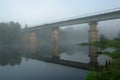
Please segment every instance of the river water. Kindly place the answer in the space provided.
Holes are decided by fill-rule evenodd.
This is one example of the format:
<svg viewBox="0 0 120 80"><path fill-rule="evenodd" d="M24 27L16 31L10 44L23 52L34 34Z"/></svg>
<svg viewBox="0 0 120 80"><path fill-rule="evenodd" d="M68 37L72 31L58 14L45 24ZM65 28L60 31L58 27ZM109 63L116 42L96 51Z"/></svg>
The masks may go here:
<svg viewBox="0 0 120 80"><path fill-rule="evenodd" d="M43 46L38 48L39 49L37 53L31 53L19 50L19 48L14 48L8 47L0 48L0 80L84 80L89 71L81 69L78 69L61 65L55 64L33 59L26 57L26 55L30 55L30 54L34 55L37 54L38 56L51 57L52 57L53 53L51 52L53 52L52 48L51 48L47 46ZM90 58L89 56L90 52L90 48L86 46L70 45L59 46L59 54L58 54L60 58L61 59L73 61L79 62L88 63L90 62ZM99 55L97 58L99 65L103 65L108 57L104 55Z"/></svg>

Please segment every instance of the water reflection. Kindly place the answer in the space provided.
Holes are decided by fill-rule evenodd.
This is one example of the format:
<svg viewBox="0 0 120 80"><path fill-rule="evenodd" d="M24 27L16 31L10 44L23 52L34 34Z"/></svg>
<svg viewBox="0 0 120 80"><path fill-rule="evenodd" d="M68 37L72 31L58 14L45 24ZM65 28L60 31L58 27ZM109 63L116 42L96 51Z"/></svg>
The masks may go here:
<svg viewBox="0 0 120 80"><path fill-rule="evenodd" d="M49 46L39 46L37 49L37 51L34 55L32 52L28 51L28 49L26 50L19 47L18 48L14 47L0 47L0 65L3 66L2 69L0 66L0 80L10 80L8 79L15 80L21 79L24 80L28 79L31 80L50 80L48 79L55 80L60 80L58 79L67 80L84 80L84 78L88 72L88 71L83 70L79 69L72 68L60 65L55 64L47 63L43 61L38 60L30 58L29 56L44 57L54 58L53 57L53 47ZM67 45L60 45L59 48L59 54L56 55L59 56L60 56L60 61L61 59L68 60L78 62L80 62L94 65L96 67L97 64L98 66L99 60L101 61L104 59L99 59L101 58L99 57L103 55L99 55L95 53L99 50L97 49L99 48L91 46L89 47L83 47L71 44ZM15 65L19 65L20 66L15 66ZM4 77L1 76L4 75ZM7 78L7 79L4 78L8 77ZM8 66L7 65L9 65L9 68ZM8 74L10 75L5 75ZM12 70L11 68L12 66ZM23 58L24 57L26 58Z"/></svg>
<svg viewBox="0 0 120 80"><path fill-rule="evenodd" d="M96 53L98 50L98 48L93 46L87 47L83 47L75 45L61 45L63 46L59 46L59 53L56 53L55 51L55 55L58 57L59 55L59 58L55 58L56 59L64 60L68 60L77 62L86 63L93 65L99 65L97 64L102 65L106 63L104 62L108 59L111 59L108 56L104 55L99 55ZM44 57L53 58L54 55L53 50L54 49L50 46L40 46L35 54L32 54L34 53L27 51L29 50L26 50L19 48L16 49L15 47L10 47L10 46L8 47L0 47L0 65L3 66L8 65L15 66L13 65L18 65L20 64L22 59L20 58L25 57L27 58L25 59L29 59L29 56Z"/></svg>
<svg viewBox="0 0 120 80"><path fill-rule="evenodd" d="M3 47L5 48L0 47L0 65L2 66L11 65L9 66L19 65L21 62L21 54L17 49L10 47Z"/></svg>
<svg viewBox="0 0 120 80"><path fill-rule="evenodd" d="M88 71L72 68L59 65L53 64L48 63L29 58L28 56L30 55L33 56L38 56L36 57L42 56L51 57L52 59L52 50L53 52L52 48L49 48L49 46L44 46L42 46L47 48L45 48L39 49L39 53L34 54L30 53L29 53L26 51L22 51L21 48L9 47L0 48L0 70L1 68L0 73L0 80L84 80L84 78L88 72ZM24 58L22 57L26 57L27 59L27 60ZM48 51L46 50L48 47ZM64 50L65 49L61 50L64 51ZM17 65L19 66L14 66ZM5 67L1 67L2 66L3 66ZM51 50L51 54L50 52ZM8 65L10 66L7 66Z"/></svg>
<svg viewBox="0 0 120 80"><path fill-rule="evenodd" d="M89 46L89 54L90 60L90 64L97 65L98 65L98 59L97 61L98 56L97 51L98 53L98 48L95 46Z"/></svg>

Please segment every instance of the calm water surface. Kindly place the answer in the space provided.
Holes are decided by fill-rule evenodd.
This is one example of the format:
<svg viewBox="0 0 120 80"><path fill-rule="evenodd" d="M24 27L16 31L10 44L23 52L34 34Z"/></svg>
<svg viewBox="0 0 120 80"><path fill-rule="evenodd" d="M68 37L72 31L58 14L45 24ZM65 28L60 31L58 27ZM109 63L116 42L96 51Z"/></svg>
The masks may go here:
<svg viewBox="0 0 120 80"><path fill-rule="evenodd" d="M0 49L0 80L84 80L89 71L85 70L79 69L74 68L60 65L52 63L50 63L25 57L26 55L30 55L31 53L21 51L21 50L13 48L12 48L5 47ZM83 47L75 45L65 45L67 46L60 47L59 53L60 59L70 60L71 61L75 61L79 62L88 63L90 62L89 53L89 48L87 47ZM52 52L53 50L47 46L43 46L45 47L41 49L40 48L36 54L39 56L43 56L50 57L52 56ZM106 59L108 58L110 58L104 55L100 55L99 57L98 55L98 61L100 65L104 64Z"/></svg>

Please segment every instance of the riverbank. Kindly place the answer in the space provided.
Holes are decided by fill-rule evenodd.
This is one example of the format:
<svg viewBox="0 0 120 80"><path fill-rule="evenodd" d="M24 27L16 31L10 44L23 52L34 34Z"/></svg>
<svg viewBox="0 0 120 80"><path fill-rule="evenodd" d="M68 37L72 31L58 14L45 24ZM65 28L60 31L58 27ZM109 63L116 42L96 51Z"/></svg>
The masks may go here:
<svg viewBox="0 0 120 80"><path fill-rule="evenodd" d="M119 70L120 66L120 40L108 40L104 42L98 42L84 43L80 43L79 45L86 46L90 45L88 46L96 46L100 48L112 48L116 49L112 52L104 51L102 49L98 52L101 54L105 54L111 57L112 57L113 60L112 61L108 67L107 69L103 69L102 71L98 72L93 71L88 74L85 80L120 80L119 75L120 77L120 68Z"/></svg>

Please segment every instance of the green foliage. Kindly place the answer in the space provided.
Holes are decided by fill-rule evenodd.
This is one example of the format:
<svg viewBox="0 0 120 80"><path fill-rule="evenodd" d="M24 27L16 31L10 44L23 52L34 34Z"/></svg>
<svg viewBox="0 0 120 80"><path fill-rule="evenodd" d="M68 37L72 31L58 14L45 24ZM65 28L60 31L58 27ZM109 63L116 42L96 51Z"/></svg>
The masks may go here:
<svg viewBox="0 0 120 80"><path fill-rule="evenodd" d="M115 48L120 49L120 40L109 40L107 45L110 47L114 47Z"/></svg>
<svg viewBox="0 0 120 80"><path fill-rule="evenodd" d="M111 52L105 51L101 51L97 53L104 54L105 54L113 58L113 60L111 64L110 65L108 70L104 70L99 72L92 72L88 74L85 80L120 80L120 68L119 70L120 66L120 40L106 40L105 43L101 42L96 42L98 43L94 42L90 43L86 44L88 43L84 43L87 45L90 44L91 45L101 47L111 47L117 49L115 51Z"/></svg>
<svg viewBox="0 0 120 80"><path fill-rule="evenodd" d="M89 45L90 46L94 46L98 47L102 50L103 50L108 47L107 46L106 43L108 42L102 43L104 42L90 42L88 43L81 43L77 45L80 45L85 46Z"/></svg>
<svg viewBox="0 0 120 80"><path fill-rule="evenodd" d="M97 72L90 72L85 79L86 80L97 80Z"/></svg>
<svg viewBox="0 0 120 80"><path fill-rule="evenodd" d="M10 22L8 23L0 23L0 44L10 44L16 42L20 40L21 31L21 27L19 23Z"/></svg>
<svg viewBox="0 0 120 80"><path fill-rule="evenodd" d="M105 43L107 39L107 37L103 34L101 34L100 37L100 39L99 39L101 43Z"/></svg>
<svg viewBox="0 0 120 80"><path fill-rule="evenodd" d="M120 58L120 50L116 50L112 52L105 51L101 53L104 54L105 54L113 58L113 59L117 59Z"/></svg>
<svg viewBox="0 0 120 80"><path fill-rule="evenodd" d="M86 80L120 80L119 76L120 78L120 68L119 70L120 66L120 58L115 60L114 60L109 67L109 69L108 70L104 70L99 72L93 72L89 73L85 79Z"/></svg>
<svg viewBox="0 0 120 80"><path fill-rule="evenodd" d="M117 36L118 39L120 39L120 31Z"/></svg>
<svg viewBox="0 0 120 80"><path fill-rule="evenodd" d="M113 74L113 76L117 79L115 80L119 80L118 79L120 75L120 58L114 60L113 61L110 66L110 69Z"/></svg>
<svg viewBox="0 0 120 80"><path fill-rule="evenodd" d="M102 71L98 72L92 72L88 74L85 80L116 80L114 77L112 72L110 71ZM116 79L119 80L119 79L120 78Z"/></svg>
<svg viewBox="0 0 120 80"><path fill-rule="evenodd" d="M115 51L111 53L111 57L114 59L120 58L120 50L118 49L119 50L115 50Z"/></svg>

